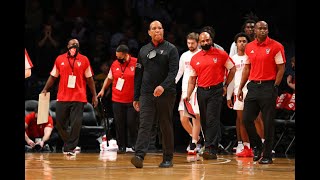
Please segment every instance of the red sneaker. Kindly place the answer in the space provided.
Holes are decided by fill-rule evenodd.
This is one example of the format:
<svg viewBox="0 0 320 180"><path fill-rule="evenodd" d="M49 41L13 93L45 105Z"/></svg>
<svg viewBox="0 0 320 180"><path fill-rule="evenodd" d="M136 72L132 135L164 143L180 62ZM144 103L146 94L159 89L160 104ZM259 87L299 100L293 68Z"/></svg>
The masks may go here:
<svg viewBox="0 0 320 180"><path fill-rule="evenodd" d="M253 152L251 148L250 149L246 146L244 146L244 148L241 152L236 154L236 156L241 157L253 157Z"/></svg>

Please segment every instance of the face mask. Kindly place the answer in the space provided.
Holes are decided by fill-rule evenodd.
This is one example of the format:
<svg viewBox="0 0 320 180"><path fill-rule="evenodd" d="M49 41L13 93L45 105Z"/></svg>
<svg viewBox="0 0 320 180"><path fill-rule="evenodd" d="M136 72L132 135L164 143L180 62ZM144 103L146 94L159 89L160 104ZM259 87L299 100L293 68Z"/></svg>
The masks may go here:
<svg viewBox="0 0 320 180"><path fill-rule="evenodd" d="M206 45L200 47L204 50L209 50L211 46L210 44L206 44Z"/></svg>
<svg viewBox="0 0 320 180"><path fill-rule="evenodd" d="M79 51L79 46L76 44L72 45L72 46L68 48L68 55L72 57L76 57ZM75 53L74 51L73 47L74 49L75 47Z"/></svg>
<svg viewBox="0 0 320 180"><path fill-rule="evenodd" d="M121 59L117 59L120 64L123 64L125 61L125 59L123 58Z"/></svg>

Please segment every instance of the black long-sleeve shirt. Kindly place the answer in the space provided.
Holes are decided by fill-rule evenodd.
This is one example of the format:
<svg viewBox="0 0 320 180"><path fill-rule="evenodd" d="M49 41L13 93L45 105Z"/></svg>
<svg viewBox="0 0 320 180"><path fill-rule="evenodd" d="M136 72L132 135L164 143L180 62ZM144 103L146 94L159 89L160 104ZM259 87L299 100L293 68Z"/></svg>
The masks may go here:
<svg viewBox="0 0 320 180"><path fill-rule="evenodd" d="M134 82L135 86L134 91L134 100L138 102L140 95L149 94L153 94L155 88L160 85L164 88L164 94L176 94L176 89L175 78L177 74L179 66L179 54L177 48L172 44L165 40L156 46L151 42L143 46L140 50L138 57L137 65L135 69L135 75ZM150 55L154 49L156 52L156 56L150 59L148 58L153 55Z"/></svg>

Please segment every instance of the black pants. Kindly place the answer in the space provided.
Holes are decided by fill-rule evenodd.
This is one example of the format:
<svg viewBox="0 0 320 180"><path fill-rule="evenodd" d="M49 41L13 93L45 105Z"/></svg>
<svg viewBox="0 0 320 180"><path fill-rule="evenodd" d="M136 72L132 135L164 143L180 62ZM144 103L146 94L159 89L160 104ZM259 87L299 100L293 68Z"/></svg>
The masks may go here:
<svg viewBox="0 0 320 180"><path fill-rule="evenodd" d="M61 102L57 101L56 108L56 127L62 140L64 141L64 151L70 151L74 149L78 145L81 128L82 124L83 116L84 104L86 103L80 102ZM68 131L69 126L70 127L70 131Z"/></svg>
<svg viewBox="0 0 320 180"><path fill-rule="evenodd" d="M203 129L205 138L205 147L209 147L218 148L218 146L221 136L220 117L222 104L223 102L223 84L221 83L207 90L204 89L200 87L197 88L197 94L199 109L200 113L201 125Z"/></svg>
<svg viewBox="0 0 320 180"><path fill-rule="evenodd" d="M173 111L174 105L176 98L176 94L163 94L159 97L155 97L151 94L149 95L141 95L139 100L140 102L140 121L137 139L135 149L135 154L143 158L146 154L149 145L152 127L155 120L158 118L160 130L162 135L162 140L163 160L172 160L173 156L174 148L174 144L173 121Z"/></svg>
<svg viewBox="0 0 320 180"><path fill-rule="evenodd" d="M247 84L248 92L244 101L243 119L248 134L251 147L256 147L261 148L262 144L261 139L257 133L256 128L254 124L254 121L258 115L261 109L264 127L265 143L264 141L263 156L266 157L271 157L272 153L272 149L274 138L274 119L276 111L275 106L276 108L276 100L278 92L278 89L274 87L274 81L269 81L261 84L257 84L253 82L250 82Z"/></svg>
<svg viewBox="0 0 320 180"><path fill-rule="evenodd" d="M113 106L114 119L115 121L116 133L117 143L119 147L124 147L122 148L129 147L133 147L135 143L137 135L138 127L137 115L137 111L134 108L132 102L130 103L125 103L113 102L112 106Z"/></svg>

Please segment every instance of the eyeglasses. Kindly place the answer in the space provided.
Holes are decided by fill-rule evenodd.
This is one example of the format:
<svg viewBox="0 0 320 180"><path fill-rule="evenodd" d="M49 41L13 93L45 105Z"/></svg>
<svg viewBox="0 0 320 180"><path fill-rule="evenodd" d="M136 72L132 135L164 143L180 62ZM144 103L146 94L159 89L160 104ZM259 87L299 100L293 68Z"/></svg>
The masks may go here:
<svg viewBox="0 0 320 180"><path fill-rule="evenodd" d="M147 55L148 58L150 59L154 58L157 54L156 50L154 49L150 51Z"/></svg>

